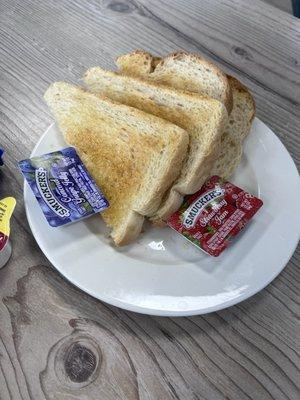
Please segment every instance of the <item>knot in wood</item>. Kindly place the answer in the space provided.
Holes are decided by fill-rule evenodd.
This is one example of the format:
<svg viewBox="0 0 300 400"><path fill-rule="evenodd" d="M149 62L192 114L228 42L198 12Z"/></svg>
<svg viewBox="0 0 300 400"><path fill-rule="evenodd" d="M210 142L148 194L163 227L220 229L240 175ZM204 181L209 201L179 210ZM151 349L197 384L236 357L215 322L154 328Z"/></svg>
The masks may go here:
<svg viewBox="0 0 300 400"><path fill-rule="evenodd" d="M111 2L110 4L109 2L108 8L112 10L113 11L121 13L130 13L132 10L132 8L127 4L123 2Z"/></svg>
<svg viewBox="0 0 300 400"><path fill-rule="evenodd" d="M87 381L94 371L97 365L97 359L94 353L89 349L78 342L73 344L67 349L64 360L64 365L66 373L70 380L74 382L83 382Z"/></svg>
<svg viewBox="0 0 300 400"><path fill-rule="evenodd" d="M250 60L251 62L252 58L252 55L245 49L241 47L235 46L234 45L233 50L234 54L241 58L241 59Z"/></svg>

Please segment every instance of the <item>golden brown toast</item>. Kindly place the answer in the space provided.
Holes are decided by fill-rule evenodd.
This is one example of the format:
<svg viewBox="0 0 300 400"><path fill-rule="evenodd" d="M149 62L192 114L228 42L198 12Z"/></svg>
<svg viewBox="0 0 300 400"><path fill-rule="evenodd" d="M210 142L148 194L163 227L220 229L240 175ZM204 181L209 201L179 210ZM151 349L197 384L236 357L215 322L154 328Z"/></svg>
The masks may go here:
<svg viewBox="0 0 300 400"><path fill-rule="evenodd" d="M88 87L93 93L101 94L121 103L134 107L170 121L174 123L187 131L190 137L189 150L180 175L170 190L166 195L162 204L153 216L152 220L159 219L165 219L178 209L182 202L184 195L193 193L200 189L203 183L208 177L219 151L221 135L227 122L227 113L223 104L217 100L167 87L133 77L129 77L95 67L86 72L84 80Z"/></svg>
<svg viewBox="0 0 300 400"><path fill-rule="evenodd" d="M212 97L222 99L228 110L231 110L228 123L222 137L220 154L211 171L211 175L216 174L221 176L227 178L232 174L240 162L242 155L242 144L244 139L250 131L255 114L255 105L254 100L247 88L243 85L235 78L227 75L227 82L231 89L231 96L225 95L228 94L227 85L223 84L224 74L220 76L220 71L215 65L214 68L208 68L210 75L215 76L208 81L213 85L206 84L205 76L202 72L204 67L211 63L196 55L183 52L176 53L161 59L153 56L149 53L138 49L137 51L117 57L116 63L120 69L121 73L133 76L138 76L151 81L161 82L175 88L189 90L201 94L208 94Z"/></svg>
<svg viewBox="0 0 300 400"><path fill-rule="evenodd" d="M106 98L102 98L70 84L63 82L58 82L51 85L46 92L44 97L56 120L60 130L68 144L75 147L84 163L94 179L110 202L110 208L102 213L104 220L112 230L111 236L117 245L127 244L136 239L141 231L144 217L155 213L160 204L164 194L178 176L182 167L182 162L186 155L188 143L188 135L184 130L169 122L131 107L116 103Z"/></svg>

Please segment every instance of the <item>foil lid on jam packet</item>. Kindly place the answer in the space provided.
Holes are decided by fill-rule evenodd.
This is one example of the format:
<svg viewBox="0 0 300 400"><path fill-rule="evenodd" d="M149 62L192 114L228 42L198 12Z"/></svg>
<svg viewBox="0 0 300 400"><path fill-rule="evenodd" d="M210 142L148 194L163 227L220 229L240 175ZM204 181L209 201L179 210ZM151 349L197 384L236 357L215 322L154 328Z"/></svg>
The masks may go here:
<svg viewBox="0 0 300 400"><path fill-rule="evenodd" d="M209 178L198 192L185 198L185 200L180 209L167 220L167 224L172 228L184 236L184 237L210 255L215 256L219 256L222 251L229 246L232 239L245 227L246 223L250 220L263 204L262 200L258 198L229 182L225 181L221 178L217 176Z"/></svg>
<svg viewBox="0 0 300 400"><path fill-rule="evenodd" d="M34 194L50 226L55 227L79 220L100 212L108 208L109 203L88 172L74 148L70 147L61 150L24 160L19 162L19 166L23 174Z"/></svg>

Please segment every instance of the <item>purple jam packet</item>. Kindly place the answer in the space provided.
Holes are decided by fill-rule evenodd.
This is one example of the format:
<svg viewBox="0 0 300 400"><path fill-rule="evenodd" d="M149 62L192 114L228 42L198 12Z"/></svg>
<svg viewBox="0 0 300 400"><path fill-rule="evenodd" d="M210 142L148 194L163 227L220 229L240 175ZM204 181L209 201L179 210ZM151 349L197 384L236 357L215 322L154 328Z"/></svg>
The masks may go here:
<svg viewBox="0 0 300 400"><path fill-rule="evenodd" d="M100 212L108 208L109 204L107 200L90 175L73 147L69 147L64 149L28 159L23 160L18 163L22 173L27 181L37 200L50 226L55 227L67 224L87 217Z"/></svg>
<svg viewBox="0 0 300 400"><path fill-rule="evenodd" d="M1 147L0 149L0 166L4 165L3 158L2 159L4 152L4 151Z"/></svg>

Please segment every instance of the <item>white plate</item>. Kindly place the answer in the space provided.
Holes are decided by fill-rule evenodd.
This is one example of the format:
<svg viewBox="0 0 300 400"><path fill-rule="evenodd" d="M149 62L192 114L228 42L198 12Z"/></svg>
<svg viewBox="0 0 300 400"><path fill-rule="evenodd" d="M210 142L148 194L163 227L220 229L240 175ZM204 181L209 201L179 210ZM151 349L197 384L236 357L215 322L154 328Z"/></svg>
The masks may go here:
<svg viewBox="0 0 300 400"><path fill-rule="evenodd" d="M110 243L104 224L98 216L68 226L53 228L48 225L37 202L26 183L24 193L27 216L33 234L42 251L59 272L77 287L97 298L113 305L126 309L147 314L170 316L183 316L207 313L225 308L248 298L262 289L276 277L284 267L293 253L299 240L300 212L300 185L298 172L288 152L272 131L256 118L252 130L246 141L242 163L231 180L264 200L264 205L233 246L215 259L203 253L169 228L158 229L147 226L144 233L136 243L125 248L116 249ZM30 156L38 155L56 150L66 146L56 126L52 125L44 134Z"/></svg>

